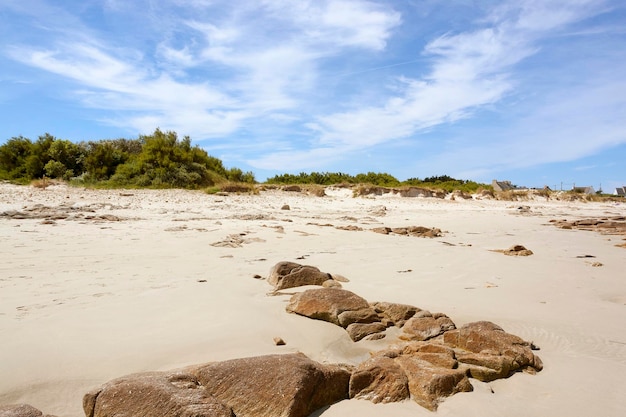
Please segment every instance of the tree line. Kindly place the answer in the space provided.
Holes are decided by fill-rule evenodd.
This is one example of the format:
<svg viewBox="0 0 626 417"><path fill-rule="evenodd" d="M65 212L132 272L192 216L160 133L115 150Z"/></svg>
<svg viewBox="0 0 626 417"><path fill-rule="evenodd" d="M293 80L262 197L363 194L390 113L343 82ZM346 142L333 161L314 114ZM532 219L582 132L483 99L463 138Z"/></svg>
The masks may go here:
<svg viewBox="0 0 626 417"><path fill-rule="evenodd" d="M225 168L221 160L212 156L196 145L192 146L188 136L179 139L175 132L156 129L152 135L141 135L136 139L114 139L74 143L68 140L58 139L47 133L41 136L34 142L22 136L12 138L0 147L0 179L24 182L45 177L62 179L86 184L123 187L186 188L196 188L210 186L227 181L251 183L256 182L253 172L244 172L238 168Z"/></svg>
<svg viewBox="0 0 626 417"><path fill-rule="evenodd" d="M34 142L22 136L12 138L0 147L0 179L26 183L35 179L46 178L61 179L84 185L111 187L193 188L209 187L226 182L233 182L255 184L256 180L253 172L244 172L238 168L226 168L221 160L212 156L196 145L192 147L191 140L187 135L180 140L175 132L156 129L152 135L141 135L136 139L111 139L76 143L55 137L47 133L41 136ZM446 175L421 178L412 178L402 181L390 174L369 172L354 175L338 172L302 172L298 174L281 174L267 179L266 184L314 184L326 186L340 184L367 184L386 187L412 186L449 191L459 190L471 193L491 186L470 181L456 179Z"/></svg>
<svg viewBox="0 0 626 417"><path fill-rule="evenodd" d="M478 183L473 181L456 179L447 175L427 177L423 179L417 178L410 178L402 182L392 175L387 173L377 173L371 172L354 175L338 172L316 172L306 173L302 172L298 174L281 174L267 179L265 183L272 184L315 184L329 186L327 185L348 184L367 184L385 187L395 187L410 186L434 189L439 189L450 192L457 190L471 193L475 192L479 189L489 189L490 185Z"/></svg>

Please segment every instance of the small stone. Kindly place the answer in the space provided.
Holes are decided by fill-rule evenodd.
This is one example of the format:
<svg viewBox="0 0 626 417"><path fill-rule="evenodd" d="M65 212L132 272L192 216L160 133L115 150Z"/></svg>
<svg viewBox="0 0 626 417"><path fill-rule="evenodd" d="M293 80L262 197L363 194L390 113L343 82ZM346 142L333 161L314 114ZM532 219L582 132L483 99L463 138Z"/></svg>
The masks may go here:
<svg viewBox="0 0 626 417"><path fill-rule="evenodd" d="M282 338L278 337L274 337L273 340L276 346L282 346L286 345L286 343Z"/></svg>

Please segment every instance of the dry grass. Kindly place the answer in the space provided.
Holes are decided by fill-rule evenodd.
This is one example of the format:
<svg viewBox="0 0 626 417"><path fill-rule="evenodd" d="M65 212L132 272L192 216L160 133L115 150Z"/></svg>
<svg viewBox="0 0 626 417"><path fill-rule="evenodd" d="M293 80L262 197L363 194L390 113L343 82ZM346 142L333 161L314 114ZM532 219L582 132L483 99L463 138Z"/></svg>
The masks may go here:
<svg viewBox="0 0 626 417"><path fill-rule="evenodd" d="M225 193L248 194L258 194L259 190L256 185L248 183L230 182L225 182L212 187L205 190L209 194Z"/></svg>
<svg viewBox="0 0 626 417"><path fill-rule="evenodd" d="M526 201L530 199L530 192L527 190L506 190L508 191L495 192L494 195L496 200L507 201Z"/></svg>
<svg viewBox="0 0 626 417"><path fill-rule="evenodd" d="M46 177L44 177L41 179L32 180L30 184L32 187L37 188L44 190L48 187L54 185L62 184L63 182L64 181L54 179L50 179Z"/></svg>
<svg viewBox="0 0 626 417"><path fill-rule="evenodd" d="M303 185L301 186L302 192L306 192L307 194L312 195L319 197L323 197L326 196L325 190L326 186L315 184L306 184L308 185Z"/></svg>

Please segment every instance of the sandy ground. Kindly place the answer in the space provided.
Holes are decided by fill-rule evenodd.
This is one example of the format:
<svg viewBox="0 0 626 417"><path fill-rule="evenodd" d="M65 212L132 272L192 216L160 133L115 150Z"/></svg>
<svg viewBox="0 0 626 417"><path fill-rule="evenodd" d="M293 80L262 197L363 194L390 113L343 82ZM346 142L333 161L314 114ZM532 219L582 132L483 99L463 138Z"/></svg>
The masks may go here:
<svg viewBox="0 0 626 417"><path fill-rule="evenodd" d="M353 198L348 190L334 190L323 198L273 190L256 196L240 195L218 196L197 192L165 190L97 191L56 186L43 190L0 183L0 212L43 205L65 210L71 218L52 220L0 218L0 404L23 402L60 417L82 417L82 394L112 378L140 371L173 369L185 365L263 354L301 351L317 361L358 363L391 340L352 342L344 330L330 324L288 314L283 310L290 296L268 296L271 286L263 279L276 262L288 260L316 266L324 271L345 276L351 281L343 286L371 301L401 302L449 315L457 325L486 319L539 346L545 369L537 375L520 374L487 384L472 380L475 390L445 399L436 416L623 416L626 412L626 249L617 247L624 237L554 227L549 220L626 215L626 203L462 201L395 197ZM413 401L378 406L364 400L344 401L317 412L315 416L433 416ZM381 226L425 226L442 228L445 236L432 239L377 234L368 229ZM535 252L529 257L509 257L491 250L507 248L520 243ZM240 247L212 246L223 241L240 241ZM358 225L363 231L340 230L332 226ZM274 346L275 335L284 338L287 346ZM120 221L99 217L88 219L88 215L115 215ZM527 214L517 209L521 204L531 207Z"/></svg>

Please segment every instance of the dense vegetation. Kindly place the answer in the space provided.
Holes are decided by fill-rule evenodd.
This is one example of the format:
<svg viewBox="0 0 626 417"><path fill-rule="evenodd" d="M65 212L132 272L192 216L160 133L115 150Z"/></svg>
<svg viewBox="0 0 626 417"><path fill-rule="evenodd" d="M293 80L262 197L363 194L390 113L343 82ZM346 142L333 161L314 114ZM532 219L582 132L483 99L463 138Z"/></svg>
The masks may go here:
<svg viewBox="0 0 626 417"><path fill-rule="evenodd" d="M344 173L320 172L313 172L311 173L301 173L297 175L289 174L277 175L265 181L269 184L312 184L325 185L348 184L368 184L386 187L395 187L410 186L443 190L449 192L457 190L472 193L482 188L487 189L492 188L488 185L478 183L471 181L454 179L448 175L428 177L423 179L415 178L411 178L405 181L401 181L389 174L368 172L367 174L358 174L354 176Z"/></svg>
<svg viewBox="0 0 626 417"><path fill-rule="evenodd" d="M244 172L238 168L226 169L221 160L210 155L204 150L191 144L191 140L187 135L180 141L175 132L166 132L156 129L152 135L142 135L135 139L122 139L93 141L77 143L56 138L48 134L42 135L34 142L21 136L12 138L0 147L0 178L21 182L25 182L43 177L63 179L84 184L115 187L194 188L210 186L228 181L254 183L255 179L252 172Z"/></svg>
<svg viewBox="0 0 626 417"><path fill-rule="evenodd" d="M254 174L237 168L226 169L221 160L208 154L205 150L191 144L191 139L186 136L180 140L175 132L166 132L156 129L152 135L142 135L135 139L115 139L74 143L70 141L56 138L47 133L41 136L35 142L21 136L12 138L0 147L0 178L25 183L41 178L61 179L84 185L103 187L193 188L210 187L228 182L255 184ZM314 184L323 186L341 184L364 184L386 187L405 187L410 186L441 190L451 192L456 190L472 193L491 186L470 181L455 179L446 175L423 178L411 178L403 182L388 173L371 173L352 175L339 172L312 172L308 173L278 175L266 180L267 184Z"/></svg>

